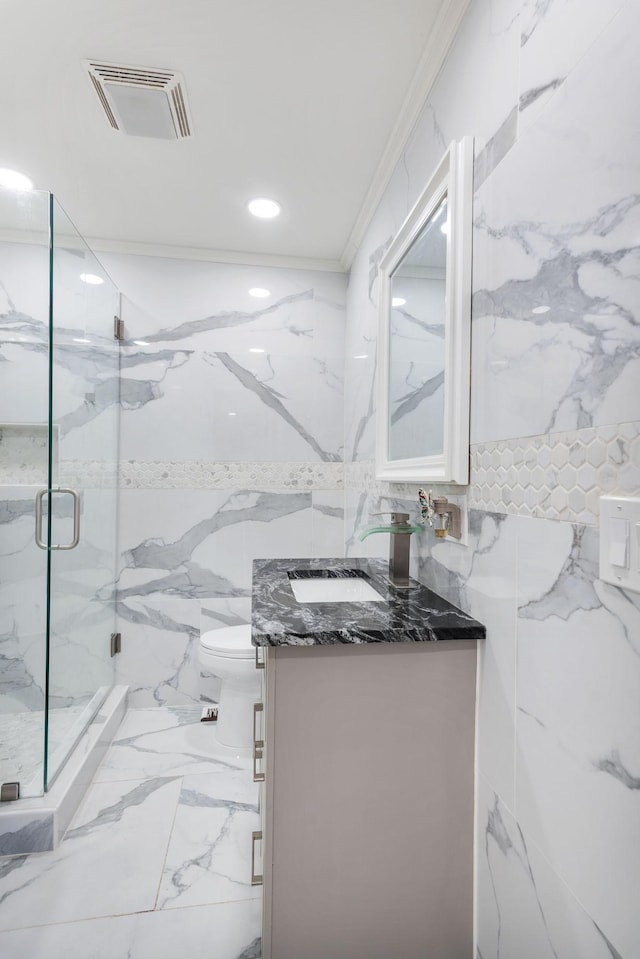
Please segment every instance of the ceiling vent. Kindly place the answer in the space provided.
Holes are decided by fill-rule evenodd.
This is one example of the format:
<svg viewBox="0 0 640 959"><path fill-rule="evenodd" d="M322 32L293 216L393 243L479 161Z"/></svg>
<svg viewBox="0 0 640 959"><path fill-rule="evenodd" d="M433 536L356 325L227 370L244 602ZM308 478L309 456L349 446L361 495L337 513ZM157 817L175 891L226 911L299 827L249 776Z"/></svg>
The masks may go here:
<svg viewBox="0 0 640 959"><path fill-rule="evenodd" d="M135 67L95 61L85 61L89 77L110 125L114 129L129 135L165 139L178 139L192 136L192 127L186 97L184 80L179 73L169 70Z"/></svg>

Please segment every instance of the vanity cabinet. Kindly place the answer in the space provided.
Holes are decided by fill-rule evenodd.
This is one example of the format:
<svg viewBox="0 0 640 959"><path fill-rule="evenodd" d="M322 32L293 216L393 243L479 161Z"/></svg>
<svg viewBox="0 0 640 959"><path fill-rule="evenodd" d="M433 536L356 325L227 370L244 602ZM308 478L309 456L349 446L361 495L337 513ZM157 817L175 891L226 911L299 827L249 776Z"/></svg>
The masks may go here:
<svg viewBox="0 0 640 959"><path fill-rule="evenodd" d="M447 642L409 642L265 646L263 752L261 868L264 888L263 959L472 959L473 824L476 640Z"/></svg>

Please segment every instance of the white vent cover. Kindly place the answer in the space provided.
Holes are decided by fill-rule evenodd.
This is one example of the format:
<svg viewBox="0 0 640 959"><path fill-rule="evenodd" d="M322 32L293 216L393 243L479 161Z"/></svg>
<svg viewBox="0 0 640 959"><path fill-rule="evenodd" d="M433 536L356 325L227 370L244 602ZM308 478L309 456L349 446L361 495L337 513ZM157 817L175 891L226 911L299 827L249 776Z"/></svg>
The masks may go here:
<svg viewBox="0 0 640 959"><path fill-rule="evenodd" d="M184 80L179 73L169 70L136 67L95 61L85 61L91 82L112 128L129 135L166 139L191 137L191 123L186 97Z"/></svg>

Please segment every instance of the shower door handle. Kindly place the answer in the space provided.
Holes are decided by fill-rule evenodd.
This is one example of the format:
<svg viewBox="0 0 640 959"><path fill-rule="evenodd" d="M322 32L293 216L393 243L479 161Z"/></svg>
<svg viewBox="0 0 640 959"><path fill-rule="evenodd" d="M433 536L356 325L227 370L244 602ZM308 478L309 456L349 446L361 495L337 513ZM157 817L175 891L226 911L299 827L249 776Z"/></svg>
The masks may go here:
<svg viewBox="0 0 640 959"><path fill-rule="evenodd" d="M55 493L67 493L73 497L73 538L70 544L51 544L51 550L69 550L73 549L78 545L80 536L80 497L76 490L69 488L63 488L51 489L51 497ZM38 491L36 495L35 504L35 541L37 546L43 550L47 550L47 544L42 540L43 498L49 492L46 488Z"/></svg>

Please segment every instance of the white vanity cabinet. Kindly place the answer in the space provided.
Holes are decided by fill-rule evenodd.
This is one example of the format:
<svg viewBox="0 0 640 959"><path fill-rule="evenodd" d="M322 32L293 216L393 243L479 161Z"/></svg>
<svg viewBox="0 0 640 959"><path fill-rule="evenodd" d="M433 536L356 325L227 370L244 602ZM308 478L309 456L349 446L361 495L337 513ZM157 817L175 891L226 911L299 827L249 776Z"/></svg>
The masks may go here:
<svg viewBox="0 0 640 959"><path fill-rule="evenodd" d="M472 959L473 816L476 640L445 642L410 642L267 647L264 692L264 780L261 797L263 842L255 842L257 872L262 871L264 891L263 959Z"/></svg>

